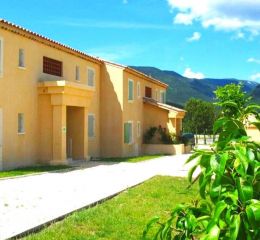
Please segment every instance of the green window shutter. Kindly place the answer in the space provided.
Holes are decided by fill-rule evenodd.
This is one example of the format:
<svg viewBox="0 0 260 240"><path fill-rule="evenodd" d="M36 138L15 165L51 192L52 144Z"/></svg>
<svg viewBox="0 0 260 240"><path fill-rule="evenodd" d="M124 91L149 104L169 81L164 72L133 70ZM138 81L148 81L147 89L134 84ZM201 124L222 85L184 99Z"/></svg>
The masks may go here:
<svg viewBox="0 0 260 240"><path fill-rule="evenodd" d="M133 134L132 128L132 126L133 128L132 123L128 123L129 128L128 126L129 134L129 139L128 143L132 143L133 139L132 132Z"/></svg>
<svg viewBox="0 0 260 240"><path fill-rule="evenodd" d="M129 143L129 123L124 123L124 143Z"/></svg>
<svg viewBox="0 0 260 240"><path fill-rule="evenodd" d="M93 115L88 115L88 137L94 137L95 133L94 134L94 129L95 123L94 122L95 120Z"/></svg>
<svg viewBox="0 0 260 240"><path fill-rule="evenodd" d="M128 84L128 100L133 100L133 81L130 81L129 79Z"/></svg>

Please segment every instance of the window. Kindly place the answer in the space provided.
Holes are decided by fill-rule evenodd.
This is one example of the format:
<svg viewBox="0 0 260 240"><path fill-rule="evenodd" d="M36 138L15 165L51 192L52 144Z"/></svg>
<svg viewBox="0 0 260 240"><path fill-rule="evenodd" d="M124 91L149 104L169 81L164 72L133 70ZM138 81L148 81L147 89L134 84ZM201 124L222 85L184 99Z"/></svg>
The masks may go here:
<svg viewBox="0 0 260 240"><path fill-rule="evenodd" d="M3 75L3 38L0 37L0 77L4 76Z"/></svg>
<svg viewBox="0 0 260 240"><path fill-rule="evenodd" d="M140 88L140 82L137 82L137 97L140 98L141 97Z"/></svg>
<svg viewBox="0 0 260 240"><path fill-rule="evenodd" d="M19 59L18 66L24 68L25 66L25 54L24 49L19 49Z"/></svg>
<svg viewBox="0 0 260 240"><path fill-rule="evenodd" d="M25 133L24 120L24 114L22 113L18 113L18 134L24 134Z"/></svg>
<svg viewBox="0 0 260 240"><path fill-rule="evenodd" d="M158 101L158 89L156 89L155 92L155 100Z"/></svg>
<svg viewBox="0 0 260 240"><path fill-rule="evenodd" d="M43 72L49 74L62 77L62 65L63 65L61 61L55 60L44 56L43 59Z"/></svg>
<svg viewBox="0 0 260 240"><path fill-rule="evenodd" d="M75 73L75 77L76 81L79 81L80 79L80 70L79 66L76 66Z"/></svg>
<svg viewBox="0 0 260 240"><path fill-rule="evenodd" d="M87 85L91 87L94 87L95 85L95 70L91 68L87 68Z"/></svg>
<svg viewBox="0 0 260 240"><path fill-rule="evenodd" d="M125 144L129 144L133 143L133 124L130 120L129 122L124 123L124 142Z"/></svg>
<svg viewBox="0 0 260 240"><path fill-rule="evenodd" d="M129 101L133 101L134 99L134 84L133 80L129 79L128 82L128 99Z"/></svg>
<svg viewBox="0 0 260 240"><path fill-rule="evenodd" d="M140 121L137 121L137 137L139 138L141 135L141 125Z"/></svg>
<svg viewBox="0 0 260 240"><path fill-rule="evenodd" d="M150 98L152 98L152 89L151 88L146 86L145 89L145 97Z"/></svg>
<svg viewBox="0 0 260 240"><path fill-rule="evenodd" d="M95 115L93 114L88 114L88 137L91 138L95 137Z"/></svg>
<svg viewBox="0 0 260 240"><path fill-rule="evenodd" d="M166 92L165 91L161 91L160 94L160 100L162 103L166 103Z"/></svg>

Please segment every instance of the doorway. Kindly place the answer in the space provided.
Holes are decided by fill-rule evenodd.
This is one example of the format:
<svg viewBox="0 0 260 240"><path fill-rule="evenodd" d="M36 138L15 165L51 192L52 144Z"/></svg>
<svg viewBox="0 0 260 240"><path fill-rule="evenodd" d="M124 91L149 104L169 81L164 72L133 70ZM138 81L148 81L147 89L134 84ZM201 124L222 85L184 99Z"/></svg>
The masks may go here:
<svg viewBox="0 0 260 240"><path fill-rule="evenodd" d="M67 106L67 116L66 137L66 142L67 158L70 160L80 160L84 159L84 129L85 125L83 124L85 123L84 108L82 107Z"/></svg>

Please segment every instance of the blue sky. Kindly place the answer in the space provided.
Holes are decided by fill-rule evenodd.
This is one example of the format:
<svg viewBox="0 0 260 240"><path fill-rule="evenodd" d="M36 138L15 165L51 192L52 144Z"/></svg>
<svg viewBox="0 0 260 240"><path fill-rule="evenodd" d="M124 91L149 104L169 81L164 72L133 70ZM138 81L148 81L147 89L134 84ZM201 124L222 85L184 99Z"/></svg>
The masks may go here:
<svg viewBox="0 0 260 240"><path fill-rule="evenodd" d="M40 1L36 0L25 0L21 1L13 0L1 1L0 17L87 53L126 65L152 66L167 70L172 70L189 77L195 77L200 78L204 77L221 78L227 77L240 79L260 81L260 0L140 0L75 0L71 1L65 0Z"/></svg>

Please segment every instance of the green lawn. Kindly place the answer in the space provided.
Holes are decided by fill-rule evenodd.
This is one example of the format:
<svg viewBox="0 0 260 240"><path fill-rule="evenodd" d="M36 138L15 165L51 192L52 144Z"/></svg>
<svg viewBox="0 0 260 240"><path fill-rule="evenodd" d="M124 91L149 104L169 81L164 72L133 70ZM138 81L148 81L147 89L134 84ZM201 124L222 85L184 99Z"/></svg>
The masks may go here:
<svg viewBox="0 0 260 240"><path fill-rule="evenodd" d="M129 162L133 163L149 160L157 158L164 156L166 155L162 155L156 154L158 155L149 155L134 157L115 158L103 158L102 161L115 162Z"/></svg>
<svg viewBox="0 0 260 240"><path fill-rule="evenodd" d="M26 237L27 240L84 240L135 240L140 239L143 230L147 222L155 215L164 217L164 219L177 204L190 201L197 196L197 187L187 190L187 182L184 178L162 177L158 176L134 188L129 189L114 198L92 208L86 209L72 214L65 219L50 226L38 233Z"/></svg>
<svg viewBox="0 0 260 240"><path fill-rule="evenodd" d="M10 177L26 175L36 173L46 172L60 170L64 169L68 169L72 167L68 166L56 165L58 166L35 166L29 167L19 168L12 170L4 171L0 171L0 178Z"/></svg>

